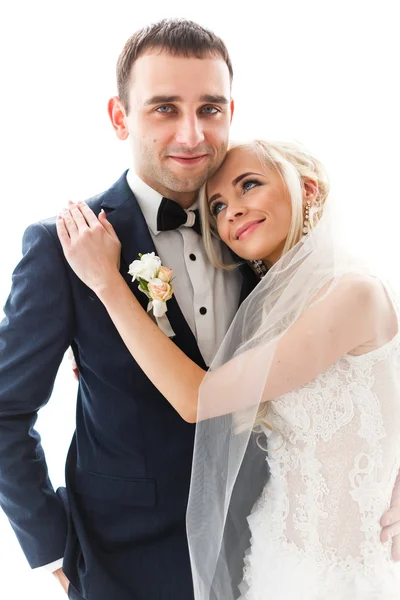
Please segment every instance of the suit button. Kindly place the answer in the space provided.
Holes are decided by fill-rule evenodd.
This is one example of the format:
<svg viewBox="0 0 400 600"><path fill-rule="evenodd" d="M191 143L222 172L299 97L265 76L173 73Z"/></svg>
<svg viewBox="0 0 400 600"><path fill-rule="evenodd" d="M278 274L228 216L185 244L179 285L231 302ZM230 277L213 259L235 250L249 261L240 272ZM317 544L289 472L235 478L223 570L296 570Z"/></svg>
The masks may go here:
<svg viewBox="0 0 400 600"><path fill-rule="evenodd" d="M189 258L193 261L197 260L196 259L196 255L192 253L192 254L189 255Z"/></svg>
<svg viewBox="0 0 400 600"><path fill-rule="evenodd" d="M201 315L205 315L207 313L207 309L205 307L201 307L199 311Z"/></svg>

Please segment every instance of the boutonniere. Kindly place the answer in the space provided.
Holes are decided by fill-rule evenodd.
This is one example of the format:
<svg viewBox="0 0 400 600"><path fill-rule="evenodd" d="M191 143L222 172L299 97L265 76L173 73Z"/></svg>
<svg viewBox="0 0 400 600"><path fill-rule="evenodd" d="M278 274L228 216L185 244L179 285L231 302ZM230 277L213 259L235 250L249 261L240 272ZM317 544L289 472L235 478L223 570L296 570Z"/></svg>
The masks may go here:
<svg viewBox="0 0 400 600"><path fill-rule="evenodd" d="M139 253L139 259L132 262L129 266L129 273L132 277L132 281L138 280L139 284L139 289L146 295L149 300L147 311L152 311L154 317L161 330L169 337L173 337L175 334L172 329L166 314L167 310L167 301L171 299L174 291L171 284L173 272L172 270L162 265L160 258L153 252L143 255Z"/></svg>

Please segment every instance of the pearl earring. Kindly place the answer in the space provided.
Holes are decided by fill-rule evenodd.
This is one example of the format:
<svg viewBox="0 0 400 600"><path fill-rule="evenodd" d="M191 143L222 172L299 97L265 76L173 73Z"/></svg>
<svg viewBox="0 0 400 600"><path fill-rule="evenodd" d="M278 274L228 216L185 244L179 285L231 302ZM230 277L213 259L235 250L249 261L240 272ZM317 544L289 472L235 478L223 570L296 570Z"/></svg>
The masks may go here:
<svg viewBox="0 0 400 600"><path fill-rule="evenodd" d="M308 234L310 229L310 217L311 201L306 201L305 214L304 216L303 231L304 234Z"/></svg>

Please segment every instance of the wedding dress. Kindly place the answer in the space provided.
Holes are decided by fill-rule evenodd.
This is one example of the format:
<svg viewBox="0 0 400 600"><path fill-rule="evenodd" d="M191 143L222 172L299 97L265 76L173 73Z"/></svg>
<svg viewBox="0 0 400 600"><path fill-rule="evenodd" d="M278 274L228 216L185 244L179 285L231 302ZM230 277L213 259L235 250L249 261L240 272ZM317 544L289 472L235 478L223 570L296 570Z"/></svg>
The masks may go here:
<svg viewBox="0 0 400 600"><path fill-rule="evenodd" d="M392 378L393 369L400 370L400 336L399 332L390 342L379 348L361 356L345 355L327 370L305 386L271 401L269 418L274 430L263 429L268 437L270 479L248 519L251 533L251 545L246 556L241 600L387 600L400 598L400 564L391 561L390 544L380 543L380 518L389 506L394 483L400 466L400 392L398 380ZM379 402L375 389L382 390Z"/></svg>
<svg viewBox="0 0 400 600"><path fill-rule="evenodd" d="M273 266L241 306L201 386L187 518L188 538L196 600L293 600L390 600L400 598L400 564L391 560L391 543L382 544L380 519L390 506L393 488L400 468L400 332L393 329L400 319L398 282L379 275L386 257L371 264L348 251L331 215L325 214L318 225ZM391 335L385 329L384 319L373 317L374 333L369 339L390 341L363 355L344 354L330 363L332 332L357 326L359 311L367 310L364 300L357 295L357 282L376 277L387 293L372 295L373 315L386 315L389 303L394 311ZM326 336L318 338L318 346L308 355L302 340L326 327ZM254 470L263 451L270 476L263 490L263 471ZM296 337L296 326L305 314L310 315L301 337ZM341 305L340 320L329 330L332 313ZM259 449L250 443L259 429ZM312 368L314 374L308 380L304 373ZM245 529L248 522L251 537L249 542ZM356 285L346 296L349 283ZM289 387L296 378L302 383ZM244 475L257 472L257 477Z"/></svg>

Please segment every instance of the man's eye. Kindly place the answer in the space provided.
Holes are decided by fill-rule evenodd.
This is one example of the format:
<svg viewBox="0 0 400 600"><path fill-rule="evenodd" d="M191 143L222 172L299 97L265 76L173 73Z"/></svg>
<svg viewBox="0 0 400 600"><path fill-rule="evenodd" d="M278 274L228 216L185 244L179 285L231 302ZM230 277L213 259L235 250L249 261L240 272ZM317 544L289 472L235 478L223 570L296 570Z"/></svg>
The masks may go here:
<svg viewBox="0 0 400 600"><path fill-rule="evenodd" d="M167 113L171 111L173 109L170 106L164 105L159 107L156 110L161 113Z"/></svg>
<svg viewBox="0 0 400 600"><path fill-rule="evenodd" d="M221 202L216 202L211 206L210 210L211 214L216 218L223 209L224 209L225 205Z"/></svg>
<svg viewBox="0 0 400 600"><path fill-rule="evenodd" d="M205 112L207 114L217 114L215 113L219 112L217 108L210 106L208 106L203 108L203 112Z"/></svg>

